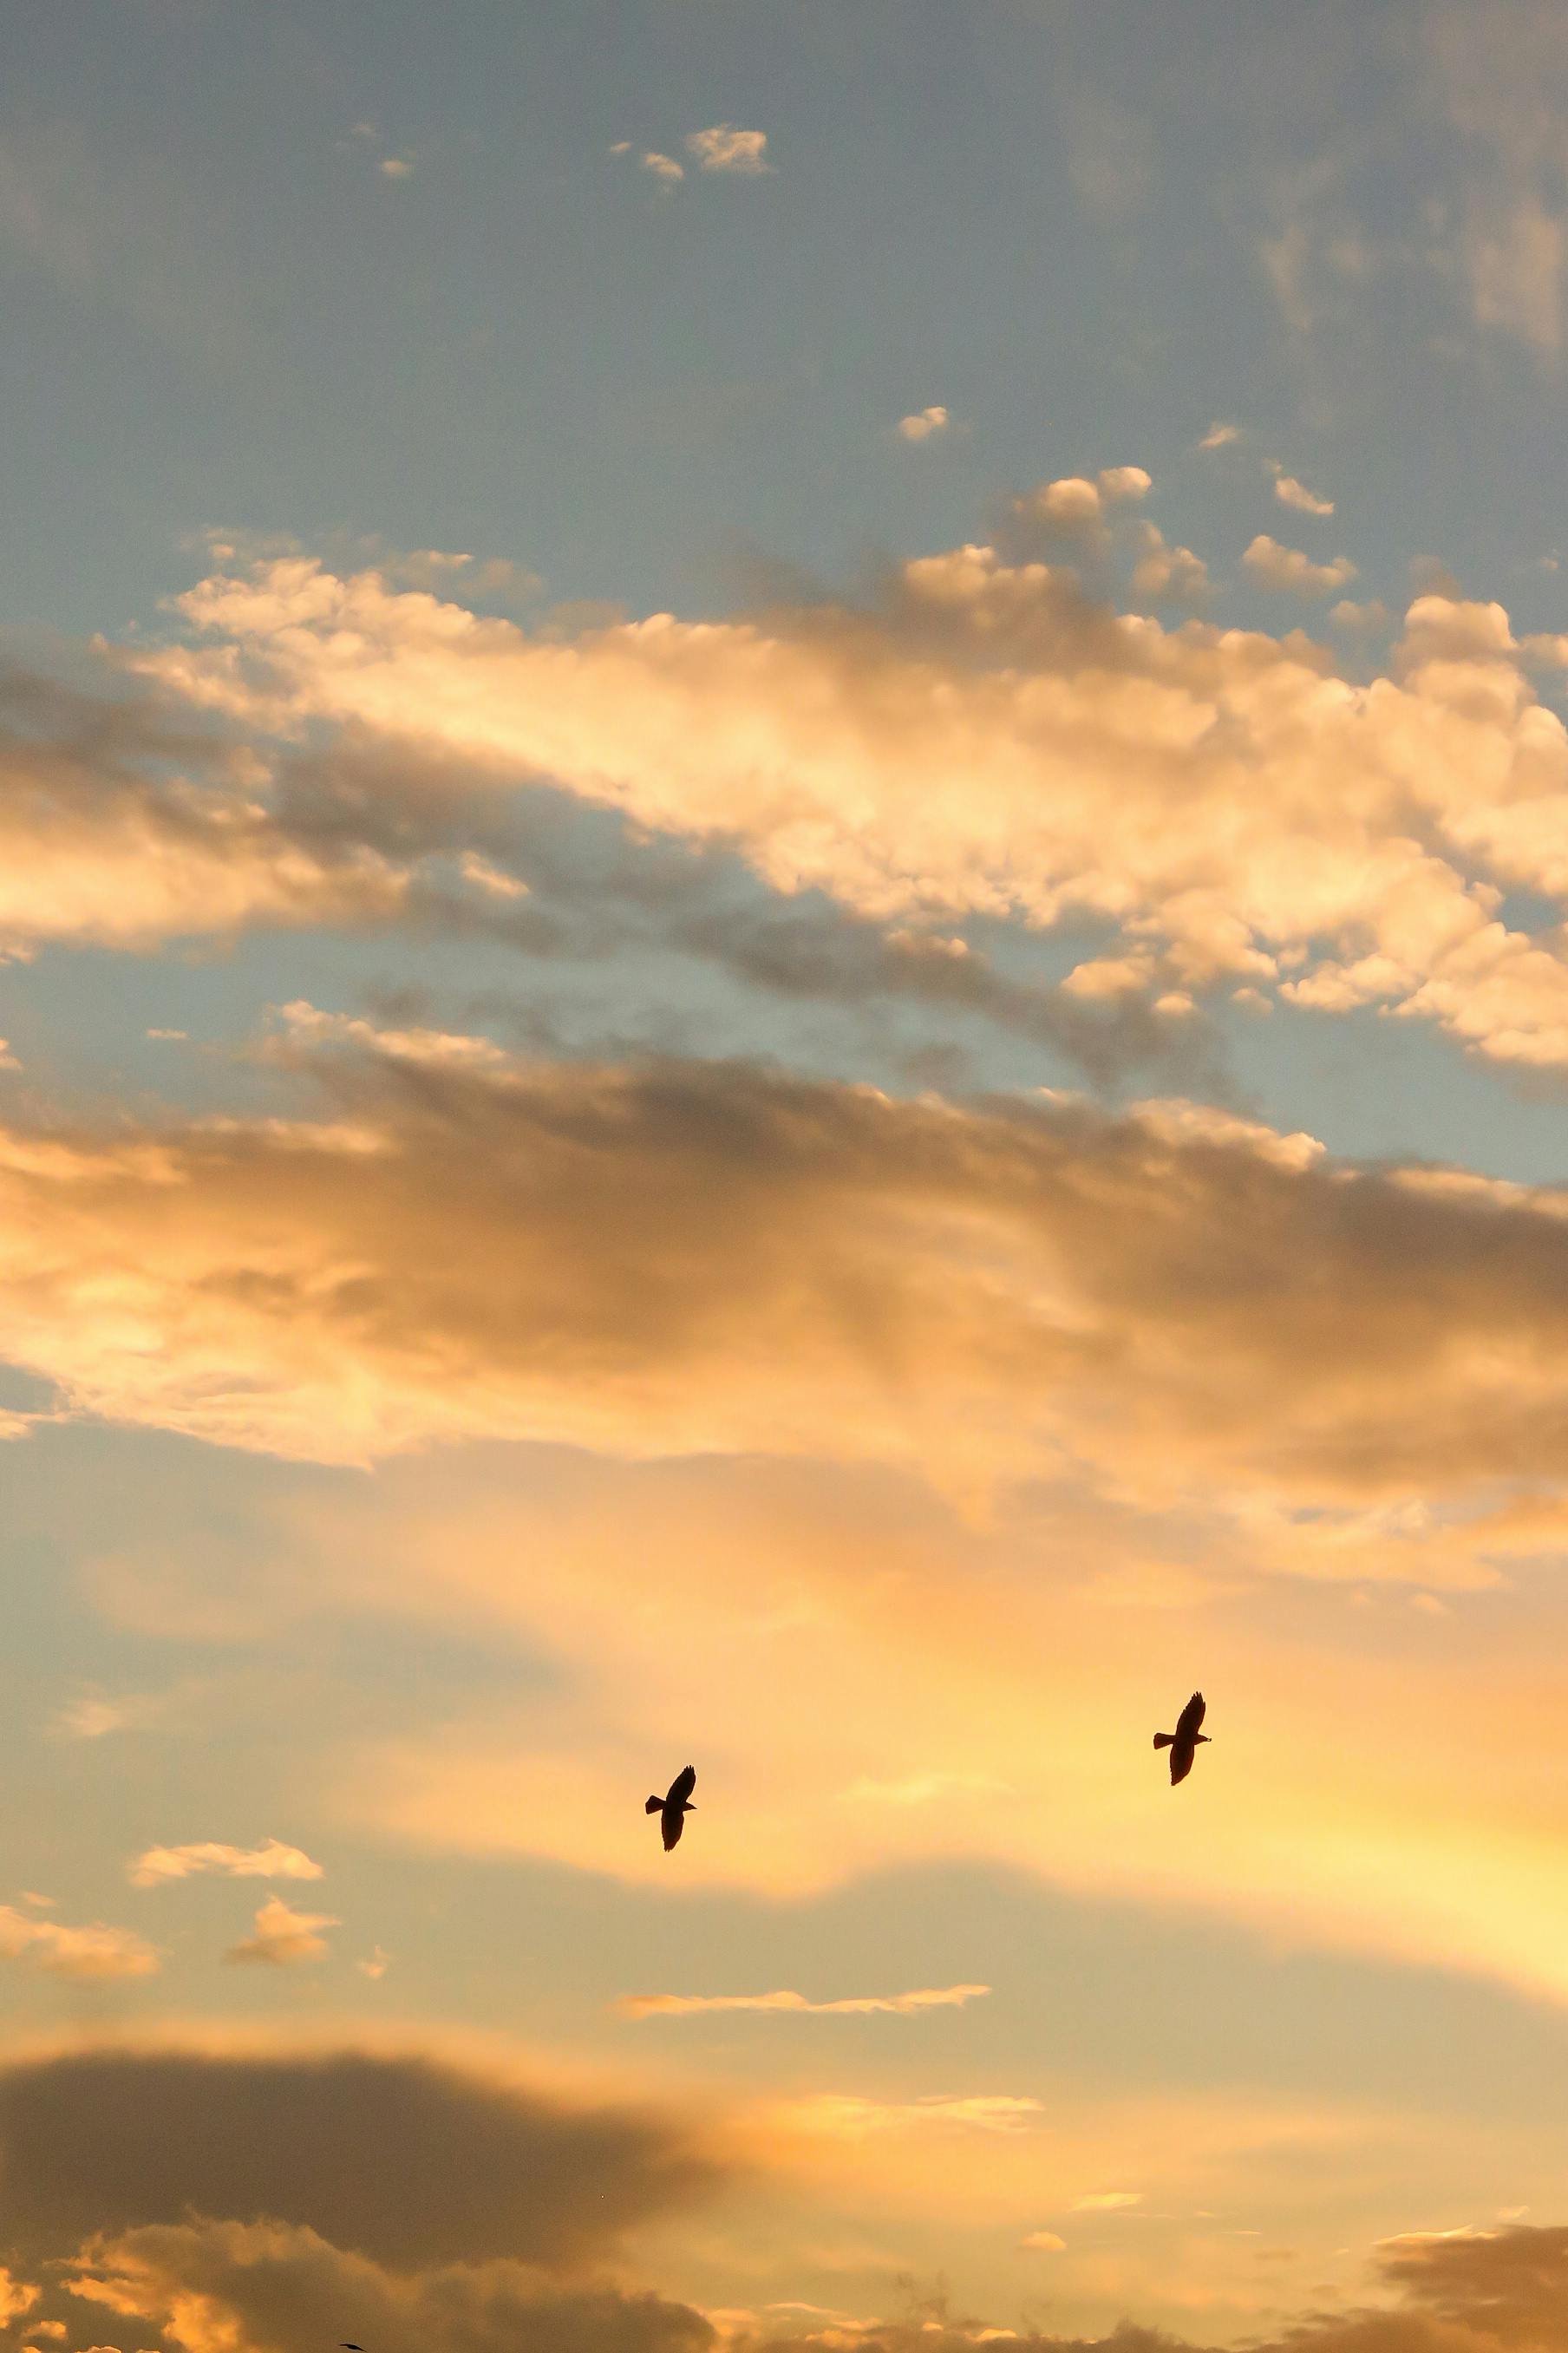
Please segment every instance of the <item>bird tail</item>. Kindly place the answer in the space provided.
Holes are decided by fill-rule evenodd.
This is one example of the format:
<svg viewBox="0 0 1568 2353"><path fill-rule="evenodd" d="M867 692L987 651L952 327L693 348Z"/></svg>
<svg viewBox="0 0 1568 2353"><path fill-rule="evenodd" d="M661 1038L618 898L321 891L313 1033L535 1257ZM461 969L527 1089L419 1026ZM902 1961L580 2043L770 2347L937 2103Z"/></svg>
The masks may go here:
<svg viewBox="0 0 1568 2353"><path fill-rule="evenodd" d="M1153 1736L1153 1746L1156 1750L1173 1746L1174 1736L1164 1734L1160 1734Z"/></svg>
<svg viewBox="0 0 1568 2353"><path fill-rule="evenodd" d="M649 1796L646 1802L645 1810L647 1814L651 1815L660 1812L662 1809L663 1801L656 1796Z"/></svg>

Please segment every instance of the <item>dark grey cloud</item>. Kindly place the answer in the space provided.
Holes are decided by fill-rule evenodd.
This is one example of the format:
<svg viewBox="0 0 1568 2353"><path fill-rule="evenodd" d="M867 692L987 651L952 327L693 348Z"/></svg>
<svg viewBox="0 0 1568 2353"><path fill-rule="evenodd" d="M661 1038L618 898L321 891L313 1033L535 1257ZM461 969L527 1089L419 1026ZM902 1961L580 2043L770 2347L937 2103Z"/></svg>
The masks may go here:
<svg viewBox="0 0 1568 2353"><path fill-rule="evenodd" d="M715 2166L670 2124L622 2109L574 2110L546 2097L427 2057L375 2055L352 2051L261 2056L100 2047L13 2063L0 2070L0 2164L6 2241L27 2259L72 2248L92 2235L182 2221L189 2212L298 2225L395 2270L501 2257L550 2270L571 2269L606 2253L627 2227L697 2195L717 2178Z"/></svg>

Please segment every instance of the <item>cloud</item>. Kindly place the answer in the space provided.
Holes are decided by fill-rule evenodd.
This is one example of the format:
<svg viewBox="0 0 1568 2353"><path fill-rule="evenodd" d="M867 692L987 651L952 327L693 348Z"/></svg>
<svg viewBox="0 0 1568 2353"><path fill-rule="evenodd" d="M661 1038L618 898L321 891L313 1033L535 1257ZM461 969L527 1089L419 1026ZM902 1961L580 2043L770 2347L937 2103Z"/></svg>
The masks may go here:
<svg viewBox="0 0 1568 2353"><path fill-rule="evenodd" d="M610 2107L572 2107L504 2078L422 2055L334 2050L241 2055L192 2047L138 2048L102 2044L0 2065L0 2147L7 2180L7 2234L15 2245L56 2254L90 2236L185 2221L192 2211L256 2218L312 2231L400 2274L433 2264L506 2260L559 2272L604 2260L633 2224L694 2199L719 2177L686 2133L657 2116Z"/></svg>
<svg viewBox="0 0 1568 2353"><path fill-rule="evenodd" d="M258 1908L255 1915L255 1936L231 1947L225 1955L226 1962L285 1967L323 1957L331 1948L318 1931L342 1925L335 1917L295 1911L283 1899L273 1897Z"/></svg>
<svg viewBox="0 0 1568 2353"><path fill-rule="evenodd" d="M407 884L395 864L361 847L300 840L279 822L259 789L264 773L254 750L124 691L98 693L14 670L0 672L0 955L18 955L55 941L144 951L170 939L228 934L252 923L300 924L385 919L402 905Z"/></svg>
<svg viewBox="0 0 1568 2353"><path fill-rule="evenodd" d="M961 2008L990 1993L990 1987L966 1984L942 1989L921 1989L895 1995L854 1998L818 2002L789 1989L749 1996L699 1996L657 1995L624 1997L613 2005L618 2014L634 2020L656 2016L684 2016L716 2011L751 2011L816 2015L919 2014L935 2010Z"/></svg>
<svg viewBox="0 0 1568 2353"><path fill-rule="evenodd" d="M160 2332L183 2353L282 2352L289 2347L347 2337L384 2353L704 2353L715 2339L709 2322L689 2306L606 2285L556 2286L521 2263L504 2259L412 2271L331 2243L311 2228L261 2221L195 2220L134 2230L87 2248L67 2275L71 2296L144 2334Z"/></svg>
<svg viewBox="0 0 1568 2353"><path fill-rule="evenodd" d="M1142 2202L1142 2193L1117 2190L1085 2193L1071 2200L1071 2211L1081 2213L1119 2211L1135 2208Z"/></svg>
<svg viewBox="0 0 1568 2353"><path fill-rule="evenodd" d="M1209 451L1233 445L1240 437L1240 427L1234 424L1216 420L1211 424L1198 444L1199 450Z"/></svg>
<svg viewBox="0 0 1568 2353"><path fill-rule="evenodd" d="M177 693L258 729L313 724L384 745L384 770L440 756L450 788L497 800L523 782L541 782L664 838L742 856L782 898L816 889L919 951L885 958L875 981L950 990L975 987L984 964L936 930L973 916L1109 925L1116 955L1139 958L1146 1007L1177 1007L1222 981L1324 1009L1363 1003L1426 1020L1500 1060L1568 1061L1568 965L1552 916L1500 921L1505 892L1568 901L1568 855L1556 810L1568 781L1568 733L1533 691L1524 653L1500 638L1455 639L1472 607L1458 596L1416 598L1386 673L1358 683L1305 637L1157 623L1089 602L1071 571L973 545L903 565L871 613L818 608L763 622L611 624L566 643L387 587L375 574L344 581L291 564L211 580L184 601L191 621L214 642L136 657ZM1104 538L1106 491L1086 478L1065 478L1024 501L1020 527L1038 525ZM1321 565L1260 534L1247 554L1254 578L1321 595L1352 575L1347 559ZM738 970L746 954L732 927L722 952Z"/></svg>
<svg viewBox="0 0 1568 2353"><path fill-rule="evenodd" d="M1256 579L1268 587L1310 596L1325 596L1346 585L1356 576L1356 566L1347 558L1342 556L1326 563L1317 563L1300 551L1284 546L1267 534L1258 533L1243 554L1242 564Z"/></svg>
<svg viewBox="0 0 1568 2353"><path fill-rule="evenodd" d="M391 180L400 181L412 176L415 167L413 162L406 158L394 156L382 159L378 167L382 174Z"/></svg>
<svg viewBox="0 0 1568 2353"><path fill-rule="evenodd" d="M1026 2131L1045 2108L1040 2101L1030 2096L989 2094L966 2095L930 2094L909 2102L883 2102L858 2096L824 2094L792 2103L790 2113L796 2125L810 2132L856 2138L894 2128L950 2129L1008 2136Z"/></svg>
<svg viewBox="0 0 1568 2353"><path fill-rule="evenodd" d="M7 1905L0 1905L0 1957L20 1960L26 1966L50 1976L80 1980L105 1980L144 1977L157 1972L160 1965L157 1950L133 1931L100 1925L71 1928L53 1921L29 1917Z"/></svg>
<svg viewBox="0 0 1568 2353"><path fill-rule="evenodd" d="M947 430L951 422L948 408L941 406L932 406L905 417L899 423L895 430L907 441L918 444Z"/></svg>
<svg viewBox="0 0 1568 2353"><path fill-rule="evenodd" d="M1048 2253L1061 2253L1066 2251L1067 2242L1056 2233L1047 2230L1038 2230L1026 2234L1019 2242L1021 2249L1033 2252Z"/></svg>
<svg viewBox="0 0 1568 2353"><path fill-rule="evenodd" d="M1316 517L1327 517L1334 512L1334 502L1314 493L1291 474L1277 474L1274 487L1276 498L1282 503L1297 511Z"/></svg>
<svg viewBox="0 0 1568 2353"><path fill-rule="evenodd" d="M754 176L772 172L774 167L766 160L767 134L723 123L688 134L684 143L703 172Z"/></svg>
<svg viewBox="0 0 1568 2353"><path fill-rule="evenodd" d="M253 1851L212 1841L148 1849L126 1867L132 1885L148 1888L207 1873L237 1877L264 1877L271 1879L314 1880L322 1877L321 1867L298 1849L271 1839Z"/></svg>
<svg viewBox="0 0 1568 2353"><path fill-rule="evenodd" d="M358 1959L354 1964L356 1970L373 1981L377 1981L384 1976L390 1964L390 1957L378 1944L374 1949L371 1956Z"/></svg>
<svg viewBox="0 0 1568 2353"><path fill-rule="evenodd" d="M639 160L641 168L668 184L684 181L685 168L675 159L658 151L644 152Z"/></svg>
<svg viewBox="0 0 1568 2353"><path fill-rule="evenodd" d="M440 1436L534 1439L637 1454L754 1450L906 1464L940 1482L1027 1478L1065 1464L1128 1495L1196 1484L1217 1509L1228 1495L1357 1506L1412 1493L1480 1501L1489 1481L1568 1479L1555 1384L1568 1234L1562 1193L1424 1170L1335 1165L1316 1144L1189 1103L1156 1103L1112 1118L1072 1100L909 1101L734 1065L654 1063L629 1071L461 1054L446 1039L308 1023L281 1049L326 1096L320 1118L0 1134L0 1352L54 1382L71 1409L315 1460L352 1461ZM1290 1537L1291 1557L1341 1565L1322 1520ZM1324 1319L1323 1299L1353 1299L1354 1317Z"/></svg>

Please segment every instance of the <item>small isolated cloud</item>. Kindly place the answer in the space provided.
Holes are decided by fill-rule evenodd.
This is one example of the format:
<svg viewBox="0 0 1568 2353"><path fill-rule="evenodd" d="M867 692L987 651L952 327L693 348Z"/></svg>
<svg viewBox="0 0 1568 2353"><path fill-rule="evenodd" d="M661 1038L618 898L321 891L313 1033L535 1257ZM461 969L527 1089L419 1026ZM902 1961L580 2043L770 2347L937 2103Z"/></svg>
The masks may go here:
<svg viewBox="0 0 1568 2353"><path fill-rule="evenodd" d="M411 176L415 168L413 163L405 158L394 156L382 159L378 167L384 176L392 180L402 180Z"/></svg>
<svg viewBox="0 0 1568 2353"><path fill-rule="evenodd" d="M1093 540L1102 538L1108 506L1142 500L1152 487L1152 477L1141 467L1127 465L1102 469L1093 480L1081 476L1062 477L1040 484L1014 503L1017 513L1068 535L1078 534Z"/></svg>
<svg viewBox="0 0 1568 2353"><path fill-rule="evenodd" d="M354 1964L356 1970L373 1981L378 1981L385 1973L391 1958L378 1944L370 1957L358 1959Z"/></svg>
<svg viewBox="0 0 1568 2353"><path fill-rule="evenodd" d="M0 1957L15 1959L48 1975L85 1981L141 1977L156 1973L160 1965L155 1948L132 1931L97 1924L77 1928L30 1917L7 1905L0 1905Z"/></svg>
<svg viewBox="0 0 1568 2353"><path fill-rule="evenodd" d="M816 2015L916 2014L941 2009L961 2008L992 1991L988 1985L963 1984L942 1989L922 1989L894 1995L852 1998L817 2002L794 1990L783 1989L756 1995L727 1996L651 1995L625 1997L611 2006L617 2014L637 2020L652 2016L683 2016L716 2011L749 2011Z"/></svg>
<svg viewBox="0 0 1568 2353"><path fill-rule="evenodd" d="M932 405L901 418L896 428L899 435L912 445L921 443L948 429L951 422L949 410L943 406Z"/></svg>
<svg viewBox="0 0 1568 2353"><path fill-rule="evenodd" d="M1071 2211L1080 2213L1121 2211L1138 2206L1142 2202L1142 2193L1121 2190L1107 2190L1084 2194L1071 2201Z"/></svg>
<svg viewBox="0 0 1568 2353"><path fill-rule="evenodd" d="M283 1899L273 1897L255 1914L255 1935L230 1948L224 1957L226 1962L282 1967L323 1957L330 1948L319 1931L342 1925L335 1917L295 1912Z"/></svg>
<svg viewBox="0 0 1568 2353"><path fill-rule="evenodd" d="M1240 438L1240 427L1235 424L1217 420L1213 422L1197 445L1200 450L1210 451L1232 445Z"/></svg>
<svg viewBox="0 0 1568 2353"><path fill-rule="evenodd" d="M1338 557L1327 563L1316 563L1303 552L1284 546L1267 534L1258 533L1245 552L1241 562L1248 572L1266 587L1313 596L1326 595L1347 585L1356 576L1356 566L1346 557Z"/></svg>
<svg viewBox="0 0 1568 2353"><path fill-rule="evenodd" d="M608 152L613 155L620 156L630 153L632 142L623 140L612 143Z"/></svg>
<svg viewBox="0 0 1568 2353"><path fill-rule="evenodd" d="M772 172L774 167L766 160L767 134L725 123L689 133L684 143L702 171L754 176Z"/></svg>
<svg viewBox="0 0 1568 2353"><path fill-rule="evenodd" d="M1028 2251L1052 2253L1065 2252L1067 2243L1059 2235L1047 2230L1040 2230L1026 2234L1019 2242L1020 2248Z"/></svg>
<svg viewBox="0 0 1568 2353"><path fill-rule="evenodd" d="M299 1849L270 1840L252 1850L210 1841L149 1849L128 1864L128 1874L133 1886L149 1888L204 1873L273 1879L316 1880L323 1876L322 1868Z"/></svg>
<svg viewBox="0 0 1568 2353"><path fill-rule="evenodd" d="M645 151L640 159L640 167L668 185L682 181L685 176L684 168L678 160L658 151Z"/></svg>
<svg viewBox="0 0 1568 2353"><path fill-rule="evenodd" d="M68 1704L58 1714L49 1728L56 1737L77 1740L95 1740L121 1731L144 1729L156 1715L159 1704L149 1696L129 1695L114 1698L90 1693Z"/></svg>
<svg viewBox="0 0 1568 2353"><path fill-rule="evenodd" d="M1334 513L1334 502L1316 494L1294 476L1279 472L1275 481L1275 495L1279 501L1298 512L1316 517L1326 517Z"/></svg>
<svg viewBox="0 0 1568 2353"><path fill-rule="evenodd" d="M184 1041L188 1036L188 1032L182 1029L163 1028L148 1028L144 1033L148 1039L161 1041Z"/></svg>

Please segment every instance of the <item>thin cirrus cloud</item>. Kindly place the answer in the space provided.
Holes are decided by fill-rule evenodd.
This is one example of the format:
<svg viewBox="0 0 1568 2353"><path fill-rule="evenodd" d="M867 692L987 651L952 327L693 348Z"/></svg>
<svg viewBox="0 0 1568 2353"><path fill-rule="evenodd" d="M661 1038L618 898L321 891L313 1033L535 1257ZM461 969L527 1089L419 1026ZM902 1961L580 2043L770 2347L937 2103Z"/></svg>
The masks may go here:
<svg viewBox="0 0 1568 2353"><path fill-rule="evenodd" d="M314 1881L323 1876L321 1867L299 1849L269 1838L262 1846L247 1850L226 1843L209 1841L149 1848L126 1866L132 1885L149 1889L199 1874Z"/></svg>
<svg viewBox="0 0 1568 2353"><path fill-rule="evenodd" d="M1178 1015L1202 992L1237 991L1327 1011L1364 1006L1436 1025L1466 1047L1505 1061L1568 1065L1568 970L1556 934L1568 891L1551 796L1568 787L1568 730L1540 699L1504 608L1431 593L1413 603L1385 676L1354 683L1295 637L1150 622L1087 600L1074 570L972 545L905 564L878 611L687 625L665 615L560 639L392 590L375 573L339 580L302 559L213 577L182 601L198 642L128 656L171 696L257 733L310 723L445 768L482 798L535 781L690 846L730 848L781 894L820 889L865 923L928 939L936 922L1010 915L1038 929L1098 910L1121 952L1086 961L1123 976L1110 997ZM1097 551L1118 531L1162 570L1192 553L1142 542L1107 509L1142 497L1147 475L1132 467L1055 480L1017 503L1016 524ZM1295 594L1322 596L1353 575L1348 558L1322 565L1259 533L1247 554L1248 576ZM1502 892L1517 894L1514 923L1499 920ZM334 857L368 882L338 838Z"/></svg>
<svg viewBox="0 0 1568 2353"><path fill-rule="evenodd" d="M288 1967L324 1957L331 1948L321 1931L342 1925L334 1916L297 1912L282 1899L274 1897L259 1907L255 1915L255 1933L228 1949L223 1957L229 1963Z"/></svg>
<svg viewBox="0 0 1568 2353"><path fill-rule="evenodd" d="M51 1976L83 1981L101 1981L148 1977L157 1972L161 1965L156 1948L133 1931L98 1924L79 1927L28 1916L7 1905L0 1905L0 1957L17 1960L26 1967Z"/></svg>
<svg viewBox="0 0 1568 2353"><path fill-rule="evenodd" d="M987 1985L962 1984L942 1989L917 1989L900 1994L814 2001L795 1990L784 1989L751 1996L704 1996L651 1995L623 1997L611 2006L616 2014L635 2020L658 2016L681 2017L714 2012L750 2011L789 2015L854 2016L876 2014L913 2015L963 2007L992 1991Z"/></svg>

